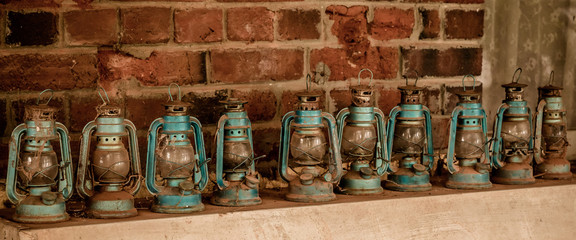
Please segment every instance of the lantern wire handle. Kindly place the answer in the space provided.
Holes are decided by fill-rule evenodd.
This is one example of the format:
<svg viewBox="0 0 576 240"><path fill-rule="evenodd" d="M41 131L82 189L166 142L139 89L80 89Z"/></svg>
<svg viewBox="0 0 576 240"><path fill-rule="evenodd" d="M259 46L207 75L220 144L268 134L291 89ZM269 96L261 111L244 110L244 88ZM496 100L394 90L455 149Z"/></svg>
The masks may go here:
<svg viewBox="0 0 576 240"><path fill-rule="evenodd" d="M179 85L175 83L171 83L169 86L168 90L170 98L170 101L174 101L173 98L171 90L171 86L174 85L178 88L178 101L181 101L181 89Z"/></svg>
<svg viewBox="0 0 576 240"><path fill-rule="evenodd" d="M415 78L416 78L413 86L416 86L417 84L418 79L419 81L419 73L415 70L413 71L416 73ZM408 85L408 77L405 75L401 76L405 79L405 83L407 87Z"/></svg>
<svg viewBox="0 0 576 240"><path fill-rule="evenodd" d="M53 98L54 92L52 89L46 89L40 93L37 99L37 100L36 104L39 105L40 103L40 99L43 93L44 94L46 92L50 91L51 94L49 98L46 102L45 105L47 105L51 100Z"/></svg>
<svg viewBox="0 0 576 240"><path fill-rule="evenodd" d="M105 104L110 103L110 100L105 89L103 87L99 86L98 89L98 93L100 97L104 103ZM104 96L107 98L105 100L101 93L102 92L104 92Z"/></svg>
<svg viewBox="0 0 576 240"><path fill-rule="evenodd" d="M466 89L466 87L464 83L464 81L467 77L471 77L473 80L473 84L472 91L476 90L475 89L476 80L474 76L470 74L466 75L465 75L462 80L462 85L465 93Z"/></svg>
<svg viewBox="0 0 576 240"><path fill-rule="evenodd" d="M311 75L309 74L307 74L306 79L306 90L309 92L310 91Z"/></svg>
<svg viewBox="0 0 576 240"><path fill-rule="evenodd" d="M515 72L514 73L512 80L513 83L518 83L522 72L522 68L517 68ZM518 72L518 77L516 77L516 75Z"/></svg>
<svg viewBox="0 0 576 240"><path fill-rule="evenodd" d="M374 76L373 72L369 69L365 68L361 70L360 71L358 74L358 85L360 85L361 80L360 76L361 78L361 73L364 71L369 71L371 75L370 80L368 86L370 86Z"/></svg>
<svg viewBox="0 0 576 240"><path fill-rule="evenodd" d="M549 84L547 85L552 85L552 83L554 79L554 71L551 71L549 80Z"/></svg>

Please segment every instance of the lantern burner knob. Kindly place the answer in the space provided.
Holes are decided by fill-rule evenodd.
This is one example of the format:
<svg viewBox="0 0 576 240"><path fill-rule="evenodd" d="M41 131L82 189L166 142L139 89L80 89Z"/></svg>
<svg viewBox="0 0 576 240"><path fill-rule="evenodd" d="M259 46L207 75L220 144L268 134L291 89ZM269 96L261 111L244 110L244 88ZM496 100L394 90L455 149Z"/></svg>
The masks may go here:
<svg viewBox="0 0 576 240"><path fill-rule="evenodd" d="M365 179L369 179L372 176L374 171L370 168L368 167L364 167L360 168L360 173L361 177Z"/></svg>
<svg viewBox="0 0 576 240"><path fill-rule="evenodd" d="M300 182L304 185L311 185L313 183L314 179L314 175L310 173L304 173L300 175Z"/></svg>
<svg viewBox="0 0 576 240"><path fill-rule="evenodd" d="M253 188L253 189L258 187L260 181L259 180L259 179L253 176L249 175L245 176L245 183L248 187Z"/></svg>
<svg viewBox="0 0 576 240"><path fill-rule="evenodd" d="M58 195L56 193L49 191L45 192L44 191L41 195L42 202L47 205L51 205L55 204Z"/></svg>

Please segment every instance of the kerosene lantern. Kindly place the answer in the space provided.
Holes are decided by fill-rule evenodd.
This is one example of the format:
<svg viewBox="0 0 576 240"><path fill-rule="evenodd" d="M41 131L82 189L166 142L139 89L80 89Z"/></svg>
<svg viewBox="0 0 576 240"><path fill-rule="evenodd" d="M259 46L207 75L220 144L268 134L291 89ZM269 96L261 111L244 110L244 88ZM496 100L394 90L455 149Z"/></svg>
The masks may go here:
<svg viewBox="0 0 576 240"><path fill-rule="evenodd" d="M6 193L9 200L17 206L13 217L14 221L25 223L51 223L65 221L69 219L66 209L65 200L71 197L73 190L72 168L68 130L63 124L55 121L56 108L48 106L52 96L44 104L40 104L40 98L42 94L49 91L53 94L52 90L48 89L40 93L36 105L29 105L25 107L24 123L17 126L13 131L11 136L6 183ZM61 155L59 159L51 144L51 141L59 141Z"/></svg>
<svg viewBox="0 0 576 240"><path fill-rule="evenodd" d="M448 150L446 159L447 167L451 175L446 183L446 187L457 189L475 189L490 188L492 185L490 181L489 171L491 167L489 152L487 145L487 124L486 113L482 107L480 93L475 92L475 78L471 75L467 75L462 79L463 91L455 93L459 97L459 101L452 113L451 120ZM464 84L464 80L469 77L473 79L473 86L471 90L467 90ZM458 166L453 165L456 159L458 162Z"/></svg>
<svg viewBox="0 0 576 240"><path fill-rule="evenodd" d="M280 138L279 159L279 172L281 177L290 184L286 199L290 201L303 202L318 202L334 200L336 197L333 191L333 184L338 183L342 172L342 164L339 141L337 136L336 121L332 115L321 110L319 101L322 93L311 91L309 85L311 78L307 74L307 91L296 94L299 101L296 107L296 111L292 111L285 114L282 120L282 126ZM324 129L328 131L330 146L326 142ZM326 129L323 120L325 120L328 128ZM291 173L287 172L290 167Z"/></svg>
<svg viewBox="0 0 576 240"><path fill-rule="evenodd" d="M397 169L393 169L385 184L385 188L397 191L426 191L431 189L430 176L429 172L433 164L433 155L434 151L433 147L432 134L431 115L429 109L422 104L422 95L425 88L416 86L418 78L415 79L414 85L409 85L407 76L406 79L406 85L398 87L401 93L401 103L392 109L390 113L387 128L388 133L387 144L388 154L387 159L391 160L393 152L400 158Z"/></svg>
<svg viewBox="0 0 576 240"><path fill-rule="evenodd" d="M104 103L96 108L97 118L89 123L83 128L78 167L76 188L81 197L88 200L86 213L91 218L122 218L135 216L138 214L134 204L133 196L139 190L142 176L140 172L140 165L136 129L133 123L122 116L122 112L119 106L109 105L110 101L104 89L100 88L98 92ZM123 143L123 137L128 137L129 153ZM91 153L91 145L94 136L97 142L94 151ZM104 92L106 99L101 95L100 90Z"/></svg>
<svg viewBox="0 0 576 240"><path fill-rule="evenodd" d="M496 183L505 184L528 184L535 183L531 163L532 159L533 145L532 132L533 134L531 111L524 99L524 88L529 85L518 83L522 69L518 68L514 73L512 82L501 86L505 88L506 97L499 109L497 113L494 127L492 164L493 163L497 169L492 172L492 181Z"/></svg>
<svg viewBox="0 0 576 240"><path fill-rule="evenodd" d="M388 170L388 161L383 161L386 155L385 116L383 112L372 105L373 97L373 90L370 84L374 74L368 69L362 69L358 75L358 85L351 87L350 91L352 96L352 105L347 108L342 109L337 115L338 137L340 144L343 164L348 163L347 171L342 178L339 184L340 191L345 194L357 195L370 194L377 194L382 192L381 181L380 177ZM366 70L372 74L369 85L360 85L360 79L361 73Z"/></svg>
<svg viewBox="0 0 576 240"><path fill-rule="evenodd" d="M539 87L539 101L537 109L535 132L535 147L534 156L537 164L536 171L538 175L542 175L543 179L569 179L573 177L570 171L570 163L566 158L568 142L567 138L566 111L563 106L563 102L561 94L563 88L551 85L555 77L552 71L548 86Z"/></svg>
<svg viewBox="0 0 576 240"><path fill-rule="evenodd" d="M204 210L204 206L201 201L201 192L207 184L208 176L207 163L201 124L198 119L187 115L190 104L182 102L180 88L177 84L171 84L168 89L170 101L164 105L166 112L164 116L153 121L149 129L146 174L146 184L149 191L157 196L151 209L153 212L168 213L187 213ZM172 85L178 86L178 100L174 101L170 89ZM192 133L194 142L194 148L189 138Z"/></svg>
<svg viewBox="0 0 576 240"><path fill-rule="evenodd" d="M216 188L211 199L212 204L223 206L244 206L261 204L262 200L259 196L259 184L260 180L255 168L255 160L263 156L254 158L251 124L244 107L247 102L236 98L229 98L221 103L225 106L225 111L219 120L215 138L216 150Z"/></svg>

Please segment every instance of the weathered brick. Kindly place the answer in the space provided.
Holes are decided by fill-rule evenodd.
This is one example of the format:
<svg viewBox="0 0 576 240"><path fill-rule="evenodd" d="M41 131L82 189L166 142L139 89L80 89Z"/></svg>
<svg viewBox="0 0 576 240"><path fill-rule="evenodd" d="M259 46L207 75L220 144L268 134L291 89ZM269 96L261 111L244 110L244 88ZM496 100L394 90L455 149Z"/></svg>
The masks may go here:
<svg viewBox="0 0 576 240"><path fill-rule="evenodd" d="M364 56L370 47L370 42L368 39L368 31L366 13L368 10L368 6L354 6L348 7L340 5L332 5L327 7L325 12L333 22L331 30L332 34L338 38L339 43L343 45L346 50L348 56L347 58L356 61Z"/></svg>
<svg viewBox="0 0 576 240"><path fill-rule="evenodd" d="M424 106L428 107L428 108L432 114L442 114L442 102L443 104L440 88L436 87L427 87L424 91L422 97Z"/></svg>
<svg viewBox="0 0 576 240"><path fill-rule="evenodd" d="M384 40L399 39L409 38L412 33L412 30L414 26L414 16L413 9L406 9L406 10L395 8L376 8L374 11L374 20L370 24L370 33L374 39L380 40Z"/></svg>
<svg viewBox="0 0 576 240"><path fill-rule="evenodd" d="M98 53L99 63L99 67L101 75L101 82L106 83L131 78L135 78L144 85L149 86L169 85L171 83L176 83L180 85L187 85L205 82L204 65L204 54L201 52L154 52L146 59L140 59L123 53L105 50Z"/></svg>
<svg viewBox="0 0 576 240"><path fill-rule="evenodd" d="M260 81L280 81L301 79L304 65L303 55L303 51L299 49L272 49L250 50L231 49L229 50L216 50L211 52L212 76L214 82L235 83L240 83Z"/></svg>
<svg viewBox="0 0 576 240"><path fill-rule="evenodd" d="M171 11L170 8L154 7L144 7L142 8L137 8L121 9L121 25L122 29L121 40L122 43L133 44L165 43L169 41Z"/></svg>
<svg viewBox="0 0 576 240"><path fill-rule="evenodd" d="M425 2L436 2L453 3L472 4L479 3L484 3L484 0L401 0L404 2L420 3Z"/></svg>
<svg viewBox="0 0 576 240"><path fill-rule="evenodd" d="M451 114L459 101L458 97L456 93L464 91L462 86L446 86L445 94L444 98L444 113L447 115ZM481 97L482 95L482 84L477 82L473 92L479 93ZM468 78L465 82L466 86L466 90L469 90L471 88L472 84Z"/></svg>
<svg viewBox="0 0 576 240"><path fill-rule="evenodd" d="M0 6L2 6L9 9L19 9L36 8L45 7L52 8L56 8L60 7L60 2L61 4L62 0L0 0Z"/></svg>
<svg viewBox="0 0 576 240"><path fill-rule="evenodd" d="M451 39L468 39L481 38L483 35L484 10L474 11L456 10L446 11L446 17L445 30L446 38Z"/></svg>
<svg viewBox="0 0 576 240"><path fill-rule="evenodd" d="M351 94L349 89L341 90L338 89L330 91L330 96L333 102L334 102L335 108L333 112L332 113L335 117L339 111L345 108L350 106L351 104L352 99Z"/></svg>
<svg viewBox="0 0 576 240"><path fill-rule="evenodd" d="M222 9L184 9L182 10L175 10L174 18L175 32L175 41L181 43L213 42L221 41L223 36Z"/></svg>
<svg viewBox="0 0 576 240"><path fill-rule="evenodd" d="M277 104L276 97L273 92L268 89L264 88L254 87L260 90L244 91L234 90L231 95L234 97L242 99L249 102L245 106L246 110L251 121L268 121L273 119L276 114Z"/></svg>
<svg viewBox="0 0 576 240"><path fill-rule="evenodd" d="M9 108L12 112L14 117L14 121L17 125L23 123L24 123L25 108L29 105L36 105L37 101L37 98L32 98L30 99L21 99L12 101ZM63 107L64 107L64 103L65 99L58 97L53 97L49 103L49 106L56 107L57 109L55 116L55 120L66 125L66 118ZM50 95L42 95L40 103L45 103L47 99L44 97L48 97Z"/></svg>
<svg viewBox="0 0 576 240"><path fill-rule="evenodd" d="M295 111L296 110L296 106L298 103L298 99L297 94L301 92L306 91L304 90L300 91L285 91L282 93L281 100L281 108L280 112L282 116L291 111ZM312 88L313 91L317 91L321 92L320 101L320 106L323 111L327 111L326 105L325 102L326 102L325 97L325 91L321 90L316 90Z"/></svg>
<svg viewBox="0 0 576 240"><path fill-rule="evenodd" d="M219 2L281 2L298 1L305 1L303 0L216 0Z"/></svg>
<svg viewBox="0 0 576 240"><path fill-rule="evenodd" d="M248 8L237 8L229 9L227 15L227 25L228 39L234 41L272 41L274 37L274 29L273 24L274 14L275 13L264 7L252 7Z"/></svg>
<svg viewBox="0 0 576 240"><path fill-rule="evenodd" d="M41 45L50 45L54 43L58 40L58 29L57 27L58 17L55 13L49 12L34 12L30 13L14 12L9 12L8 14L6 43L12 45L26 46Z"/></svg>
<svg viewBox="0 0 576 240"><path fill-rule="evenodd" d="M393 108L399 104L401 100L401 96L400 91L396 88L390 88L386 86L379 86L377 87L381 89L377 92L379 93L377 104L378 102L378 107L382 110L385 115L388 115L392 109Z"/></svg>
<svg viewBox="0 0 576 240"><path fill-rule="evenodd" d="M9 141L7 140L5 141L0 141L0 152L4 153L2 154L0 154L0 175L3 176L7 176L8 163L9 149Z"/></svg>
<svg viewBox="0 0 576 240"><path fill-rule="evenodd" d="M448 145L449 137L450 120L450 116L446 116L436 115L432 117L432 129L433 143L434 149L446 149Z"/></svg>
<svg viewBox="0 0 576 240"><path fill-rule="evenodd" d="M223 104L219 102L228 98L227 90L218 90L211 92L191 92L182 96L182 101L188 102L192 105L190 109L190 114L198 119L203 125L208 124L216 124L224 110Z"/></svg>
<svg viewBox="0 0 576 240"><path fill-rule="evenodd" d="M329 80L332 81L346 80L352 78L356 78L360 69L367 68L373 71L375 79L389 79L397 77L398 67L398 51L396 48L378 47L374 47L367 50L363 56L356 58L349 58L348 52L344 49L325 48L312 50L310 55L310 69L316 69L316 65L321 62L325 63L331 72Z"/></svg>
<svg viewBox="0 0 576 240"><path fill-rule="evenodd" d="M279 40L290 40L313 39L317 39L321 36L318 29L318 25L320 22L320 12L317 10L303 10L299 9L295 10L291 9L283 9L278 12L278 28Z"/></svg>
<svg viewBox="0 0 576 240"><path fill-rule="evenodd" d="M60 90L64 90L95 87L98 79L97 62L96 55L90 54L57 55L55 54L28 54L26 55L6 55L0 57L0 86L0 90L5 91L10 91L18 89L23 90L34 90L39 91L48 88Z"/></svg>
<svg viewBox="0 0 576 240"><path fill-rule="evenodd" d="M128 2L157 2L160 0L115 0L113 1ZM161 0L164 2L201 2L205 0L203 0Z"/></svg>
<svg viewBox="0 0 576 240"><path fill-rule="evenodd" d="M64 15L68 42L72 45L111 45L117 42L118 35L117 26L117 9L103 9L101 10L85 10L66 12Z"/></svg>
<svg viewBox="0 0 576 240"><path fill-rule="evenodd" d="M4 136L5 137L10 136L10 133L6 132L7 123L8 119L7 118L6 103L7 103L6 99L0 99L0 137Z"/></svg>
<svg viewBox="0 0 576 240"><path fill-rule="evenodd" d="M281 128L264 128L262 129L253 129L253 142L255 155L256 157L266 155L266 157L258 160L256 164L256 169L263 177L275 179L278 171L278 161L277 161L279 154L280 134Z"/></svg>
<svg viewBox="0 0 576 240"><path fill-rule="evenodd" d="M421 15L422 19L423 27L422 31L420 34L419 38L422 39L430 39L437 38L439 37L440 27L440 21L439 14L438 10L420 9L419 11Z"/></svg>
<svg viewBox="0 0 576 240"><path fill-rule="evenodd" d="M67 97L70 99L69 116L69 130L72 132L81 132L86 124L91 121L95 119L97 114L96 107L104 103L96 92L95 92L87 96L79 96L75 94L71 94Z"/></svg>
<svg viewBox="0 0 576 240"><path fill-rule="evenodd" d="M153 95L147 94L146 96L132 97L126 97L126 118L131 120L135 124L136 128L141 130L148 129L151 123L157 118L162 117L165 113L164 106L168 101L169 97L165 94L161 95Z"/></svg>
<svg viewBox="0 0 576 240"><path fill-rule="evenodd" d="M405 73L415 71L415 70L424 76L455 76L469 74L480 75L482 67L482 48L451 48L446 50L428 49L402 49L403 68Z"/></svg>

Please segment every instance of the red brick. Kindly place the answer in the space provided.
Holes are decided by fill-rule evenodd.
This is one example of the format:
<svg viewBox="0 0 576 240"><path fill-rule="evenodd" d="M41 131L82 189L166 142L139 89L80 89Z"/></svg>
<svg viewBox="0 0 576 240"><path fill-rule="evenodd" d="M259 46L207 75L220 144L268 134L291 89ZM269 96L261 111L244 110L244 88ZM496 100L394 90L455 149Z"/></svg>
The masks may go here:
<svg viewBox="0 0 576 240"><path fill-rule="evenodd" d="M381 89L377 92L379 93L377 104L378 102L378 107L382 110L385 115L389 115L389 114L392 109L393 108L399 104L401 100L401 96L400 91L396 88L389 88L385 86L379 86L377 87Z"/></svg>
<svg viewBox="0 0 576 240"><path fill-rule="evenodd" d="M409 9L405 10L396 8L376 8L374 11L374 20L370 24L370 32L373 38L378 40L382 40L401 39L409 38L412 33L412 30L414 26L414 16L413 9Z"/></svg>
<svg viewBox="0 0 576 240"><path fill-rule="evenodd" d="M8 115L6 107L7 102L6 99L0 99L0 136L9 137L10 135L10 133L6 131L7 132L5 132L7 125L7 121L8 121L7 117Z"/></svg>
<svg viewBox="0 0 576 240"><path fill-rule="evenodd" d="M119 52L109 51L100 51L98 55L99 61L99 68L102 76L101 82L106 83L110 83L114 81L132 78L135 78L144 85L149 86L166 86L172 83L176 83L180 85L188 85L205 82L204 65L204 54L201 52L154 52L146 59L139 59Z"/></svg>
<svg viewBox="0 0 576 240"><path fill-rule="evenodd" d="M321 49L316 49L311 51L310 62L311 62L310 69L316 69L316 65L320 62L325 63L331 70L330 81L346 80L352 78L356 78L359 71L364 68L372 69L375 79L389 79L397 77L398 67L398 51L396 48L374 47L369 49L363 56L356 58L350 58L349 52L344 49L325 48Z"/></svg>
<svg viewBox="0 0 576 240"><path fill-rule="evenodd" d="M171 11L170 8L148 7L140 8L121 9L121 24L122 28L121 43L131 44L167 43L169 39Z"/></svg>
<svg viewBox="0 0 576 240"><path fill-rule="evenodd" d="M306 90L301 90L303 91L285 91L282 93L281 100L281 108L280 112L282 116L282 117L287 113L291 111L295 111L296 110L296 106L298 102L297 94ZM321 90L315 90L315 88L312 88L313 91L320 91L322 94L320 98L320 106L323 111L326 111L325 98L325 91Z"/></svg>
<svg viewBox="0 0 576 240"><path fill-rule="evenodd" d="M447 149L448 145L449 137L450 119L451 120L450 116L446 116L436 115L437 116L432 116L432 129L433 143L434 149Z"/></svg>
<svg viewBox="0 0 576 240"><path fill-rule="evenodd" d="M26 55L7 55L0 57L0 90L4 91L21 90L33 90L40 91L49 88L57 90L64 90L95 87L98 79L97 62L96 55L90 54L57 55L55 54L28 54Z"/></svg>
<svg viewBox="0 0 576 240"><path fill-rule="evenodd" d="M464 87L460 86L446 86L445 94L444 98L444 114L447 115L451 114L459 101L459 97L455 94L458 92L462 92ZM479 93L481 97L482 95L482 84L478 82L476 82L476 86L473 91ZM466 78L465 83L467 87L466 90L468 90L472 86L471 79L467 79Z"/></svg>
<svg viewBox="0 0 576 240"><path fill-rule="evenodd" d="M232 97L239 98L249 102L245 106L249 119L254 122L257 121L268 121L273 119L276 115L277 103L276 97L274 93L265 87L261 88L255 86L255 89L259 89L261 90L244 91L234 90L232 93Z"/></svg>
<svg viewBox="0 0 576 240"><path fill-rule="evenodd" d="M476 11L452 10L446 12L446 17L445 30L446 38L451 39L468 39L481 38L483 35L484 10Z"/></svg>
<svg viewBox="0 0 576 240"><path fill-rule="evenodd" d="M456 76L469 74L480 75L482 67L482 48L451 48L446 50L428 49L402 49L402 56L404 73L408 72L417 71L423 76Z"/></svg>
<svg viewBox="0 0 576 240"><path fill-rule="evenodd" d="M78 96L74 94L69 95L70 102L69 113L69 130L72 132L81 132L86 124L96 118L97 113L95 108L103 103L103 102L97 93L95 92L87 96Z"/></svg>
<svg viewBox="0 0 576 240"><path fill-rule="evenodd" d="M169 98L167 94L159 95L148 95L144 96L136 97L126 97L126 118L131 120L133 122L137 129L143 130L147 130L152 122L157 118L161 117L165 115L164 104L168 103L168 98Z"/></svg>
<svg viewBox="0 0 576 240"><path fill-rule="evenodd" d="M9 12L7 16L6 44L20 46L50 45L56 43L58 40L58 26L57 28L58 17L55 13L49 12L32 12L28 13L20 12Z"/></svg>
<svg viewBox="0 0 576 240"><path fill-rule="evenodd" d="M304 64L303 55L303 51L299 49L273 49L247 50L232 49L228 50L216 50L211 52L212 76L214 82L235 83L240 83L262 81L282 81L299 79L303 77L303 70Z"/></svg>
<svg viewBox="0 0 576 240"><path fill-rule="evenodd" d="M333 112L332 113L335 117L339 111L351 105L351 101L352 99L351 94L349 89L344 89L346 90L334 90L330 91L330 98L331 96L333 103L334 101L335 108Z"/></svg>
<svg viewBox="0 0 576 240"><path fill-rule="evenodd" d="M228 39L234 41L272 41L274 37L274 28L273 26L274 12L271 11L264 7L252 7L250 8L234 8L228 10L227 25Z"/></svg>
<svg viewBox="0 0 576 240"><path fill-rule="evenodd" d="M221 41L223 36L222 10L218 9L187 9L185 10L176 10L174 15L175 33L175 41L181 43L213 42Z"/></svg>
<svg viewBox="0 0 576 240"><path fill-rule="evenodd" d="M368 31L366 13L368 10L368 6L354 6L348 7L340 5L331 5L326 8L326 13L330 19L334 21L331 30L332 34L338 38L340 44L342 44L347 51L349 58L354 59L361 58L367 52L370 47L370 43L367 36Z"/></svg>
<svg viewBox="0 0 576 240"><path fill-rule="evenodd" d="M45 7L52 8L56 8L60 7L63 0L1 0L0 5L6 8L11 9L17 9L36 8Z"/></svg>
<svg viewBox="0 0 576 240"><path fill-rule="evenodd" d="M117 23L117 9L103 9L101 10L85 10L66 12L64 15L68 42L72 45L111 45L117 42L118 38Z"/></svg>
<svg viewBox="0 0 576 240"><path fill-rule="evenodd" d="M278 16L278 28L279 40L289 40L312 39L317 39L321 36L318 29L318 25L320 22L320 12L317 10L299 10L284 9L279 11Z"/></svg>
<svg viewBox="0 0 576 240"><path fill-rule="evenodd" d="M420 9L420 13L422 18L423 28L422 32L420 34L419 38L422 39L431 39L437 38L439 37L440 27L440 21L439 14L438 10L437 10Z"/></svg>
<svg viewBox="0 0 576 240"><path fill-rule="evenodd" d="M192 105L190 111L191 116L196 117L203 125L210 124L216 124L221 116L224 109L223 105L219 102L228 98L228 91L224 89L225 90L218 90L211 92L191 92L186 94L182 97L182 101L191 103Z"/></svg>

